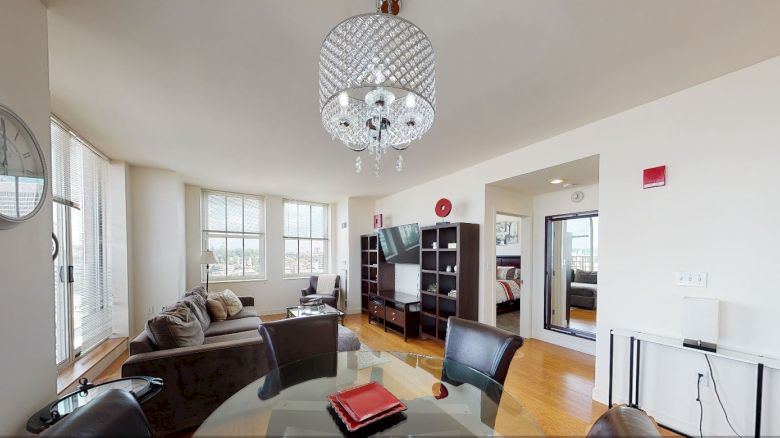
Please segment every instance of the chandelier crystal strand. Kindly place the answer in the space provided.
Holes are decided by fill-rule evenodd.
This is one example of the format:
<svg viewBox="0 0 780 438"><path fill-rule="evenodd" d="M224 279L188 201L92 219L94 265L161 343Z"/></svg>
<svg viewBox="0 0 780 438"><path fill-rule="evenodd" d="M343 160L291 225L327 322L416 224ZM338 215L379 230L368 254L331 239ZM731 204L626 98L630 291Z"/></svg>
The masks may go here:
<svg viewBox="0 0 780 438"><path fill-rule="evenodd" d="M350 149L359 152L365 151L374 156L375 175L378 175L382 156L390 150L405 150L410 144L423 136L432 126L435 114L435 63L433 47L425 34L411 22L393 15L381 13L381 1L377 1L377 13L357 15L341 22L328 33L321 47L319 81L321 120L326 130ZM401 171L403 159L400 155L395 167ZM358 173L362 167L358 156L355 166Z"/></svg>

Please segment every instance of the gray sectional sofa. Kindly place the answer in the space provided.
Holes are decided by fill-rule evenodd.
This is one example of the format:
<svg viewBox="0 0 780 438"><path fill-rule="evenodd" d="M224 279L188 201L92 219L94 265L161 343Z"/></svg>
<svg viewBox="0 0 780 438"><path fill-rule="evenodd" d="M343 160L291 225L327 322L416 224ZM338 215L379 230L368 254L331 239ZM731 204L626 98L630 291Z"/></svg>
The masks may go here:
<svg viewBox="0 0 780 438"><path fill-rule="evenodd" d="M569 305L583 309L594 310L596 309L598 282L597 278L598 276L598 271L588 271L577 269L572 269L568 278L568 297Z"/></svg>
<svg viewBox="0 0 780 438"><path fill-rule="evenodd" d="M173 348L161 349L155 344L155 334L149 332L149 326L129 343L129 356L122 366L122 377L142 375L163 378L165 387L162 392L142 406L156 434L164 434L200 425L210 413L237 391L266 374L269 368L264 345L257 328L262 322L254 306L254 297L238 297L244 307L239 313L223 321L209 321L202 334L203 344ZM355 334L339 325L339 352L360 349L360 343ZM202 287L188 292L173 308Z"/></svg>

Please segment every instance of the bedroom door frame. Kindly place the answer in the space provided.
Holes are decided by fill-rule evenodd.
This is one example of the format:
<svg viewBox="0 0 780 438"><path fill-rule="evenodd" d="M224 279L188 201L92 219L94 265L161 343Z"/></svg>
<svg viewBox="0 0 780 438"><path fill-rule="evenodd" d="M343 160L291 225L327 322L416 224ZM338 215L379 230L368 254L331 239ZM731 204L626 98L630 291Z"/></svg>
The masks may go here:
<svg viewBox="0 0 780 438"><path fill-rule="evenodd" d="M544 290L544 329L594 341L596 340L596 334L581 330L553 325L551 321L551 300L554 265L553 243L553 227L555 222L578 218L590 218L599 216L599 210L592 210L583 212L555 215L545 217L545 245ZM567 307L567 320L569 319L568 314L569 303L567 298L566 309ZM598 294L595 299L598 300Z"/></svg>
<svg viewBox="0 0 780 438"><path fill-rule="evenodd" d="M519 237L520 241L521 273L520 314L520 321L519 332L522 337L532 338L532 302L531 298L532 288L532 261L533 255L532 251L533 229L532 227L533 219L531 215L511 212L500 210L493 210L493 225L490 236L493 250L492 259L490 263L492 271L491 282L495 279L496 265L497 258L495 241L496 237L495 225L498 215L509 216L516 218L520 221ZM495 299L492 282L489 291L493 309L492 315L493 319L493 325L496 325L496 318Z"/></svg>

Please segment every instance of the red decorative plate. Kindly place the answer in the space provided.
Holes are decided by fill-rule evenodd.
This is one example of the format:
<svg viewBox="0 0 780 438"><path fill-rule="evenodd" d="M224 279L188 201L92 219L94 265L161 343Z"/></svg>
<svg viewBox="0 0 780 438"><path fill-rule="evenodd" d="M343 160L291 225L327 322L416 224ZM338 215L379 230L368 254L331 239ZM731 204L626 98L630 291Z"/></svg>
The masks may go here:
<svg viewBox="0 0 780 438"><path fill-rule="evenodd" d="M436 204L435 208L437 216L443 218L449 215L452 209L452 205L451 201L446 198L441 198Z"/></svg>
<svg viewBox="0 0 780 438"><path fill-rule="evenodd" d="M402 403L394 408L381 414L371 418L363 422L358 422L352 419L350 415L346 411L341 404L335 397L335 395L329 395L328 398L334 410L346 427L349 432L354 432L369 425L373 424L381 420L401 412L407 409L406 405Z"/></svg>
<svg viewBox="0 0 780 438"><path fill-rule="evenodd" d="M354 431L407 409L408 407L375 381L370 383L329 395L328 399L339 417L350 432Z"/></svg>

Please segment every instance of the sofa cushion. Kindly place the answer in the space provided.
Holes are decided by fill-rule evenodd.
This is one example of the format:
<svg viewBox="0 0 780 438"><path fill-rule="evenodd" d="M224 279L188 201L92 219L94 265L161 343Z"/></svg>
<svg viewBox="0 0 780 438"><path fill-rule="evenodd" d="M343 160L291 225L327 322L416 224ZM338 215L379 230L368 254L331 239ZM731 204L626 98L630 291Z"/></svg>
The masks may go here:
<svg viewBox="0 0 780 438"><path fill-rule="evenodd" d="M167 308L160 314L148 320L145 328L146 332L154 346L160 350L183 347L202 345L204 338L204 333L201 325L187 305L181 302L179 302Z"/></svg>
<svg viewBox="0 0 780 438"><path fill-rule="evenodd" d="M262 322L259 317L246 317L248 318L243 318L221 321L214 321L205 332L206 337L216 336L252 330L257 331L257 328Z"/></svg>
<svg viewBox="0 0 780 438"><path fill-rule="evenodd" d="M234 341L239 340L261 338L259 331L256 329L252 330L239 332L220 335L211 336L204 338L204 345L230 341Z"/></svg>
<svg viewBox="0 0 780 438"><path fill-rule="evenodd" d="M185 296L196 294L200 296L205 300L207 299L208 292L206 291L205 287L201 286L199 286L192 289L191 289L185 293Z"/></svg>
<svg viewBox="0 0 780 438"><path fill-rule="evenodd" d="M202 330L206 330L210 324L211 321L207 309L206 300L200 294L194 293L188 293L185 297L179 300L187 306L201 325Z"/></svg>
<svg viewBox="0 0 780 438"><path fill-rule="evenodd" d="M588 296L591 297L596 296L597 290L597 286L596 284L572 282L570 291L572 295Z"/></svg>
<svg viewBox="0 0 780 438"><path fill-rule="evenodd" d="M228 317L227 320L230 320L251 317L257 317L259 316L254 306L244 306L237 314Z"/></svg>
<svg viewBox="0 0 780 438"><path fill-rule="evenodd" d="M598 271L588 271L577 269L574 273L574 277L572 281L575 282L580 283L597 284L597 277Z"/></svg>

